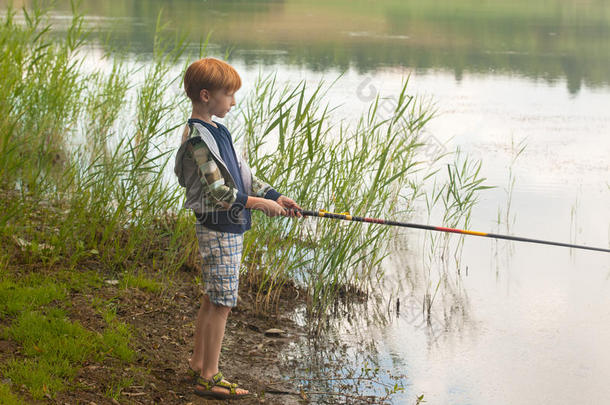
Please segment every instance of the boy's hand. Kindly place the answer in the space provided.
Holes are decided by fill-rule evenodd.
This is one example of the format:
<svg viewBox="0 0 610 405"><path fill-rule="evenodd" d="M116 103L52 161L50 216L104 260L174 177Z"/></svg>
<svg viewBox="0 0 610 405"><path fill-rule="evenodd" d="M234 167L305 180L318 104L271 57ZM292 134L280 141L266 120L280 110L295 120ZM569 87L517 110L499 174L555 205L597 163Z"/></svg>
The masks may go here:
<svg viewBox="0 0 610 405"><path fill-rule="evenodd" d="M301 213L293 210L301 210L301 207L293 200L283 195L282 195L277 199L277 203L281 206L287 210L285 215L287 216L296 217L302 217Z"/></svg>
<svg viewBox="0 0 610 405"><path fill-rule="evenodd" d="M280 215L287 216L285 209L275 201L267 199L262 199L258 202L251 208L257 209L263 212L269 217L274 217Z"/></svg>

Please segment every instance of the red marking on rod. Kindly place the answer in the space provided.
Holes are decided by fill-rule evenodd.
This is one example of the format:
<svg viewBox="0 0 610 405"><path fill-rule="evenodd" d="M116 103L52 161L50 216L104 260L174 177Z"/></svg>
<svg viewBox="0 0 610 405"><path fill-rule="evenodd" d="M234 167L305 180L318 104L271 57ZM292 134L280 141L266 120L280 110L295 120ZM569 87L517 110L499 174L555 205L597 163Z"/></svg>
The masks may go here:
<svg viewBox="0 0 610 405"><path fill-rule="evenodd" d="M436 227L437 230L446 232L457 233L463 233L463 231L458 229L448 228L440 227Z"/></svg>

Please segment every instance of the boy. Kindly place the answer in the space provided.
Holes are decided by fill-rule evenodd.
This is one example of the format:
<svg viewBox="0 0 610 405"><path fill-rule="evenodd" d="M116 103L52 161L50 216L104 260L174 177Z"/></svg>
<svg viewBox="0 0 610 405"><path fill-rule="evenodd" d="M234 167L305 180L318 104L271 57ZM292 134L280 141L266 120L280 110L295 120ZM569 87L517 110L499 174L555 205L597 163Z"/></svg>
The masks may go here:
<svg viewBox="0 0 610 405"><path fill-rule="evenodd" d="M233 67L218 59L205 58L192 63L188 68L184 77L185 90L192 103L192 113L176 158L175 172L181 185L187 189L185 207L193 210L197 218L196 229L203 266L202 271L205 293L196 321L193 353L188 365L198 377L195 393L201 396L226 399L233 398L244 398L249 392L224 380L218 369L219 357L227 318L231 308L237 305L239 271L243 241L243 233L249 229L251 224L250 209L259 209L269 216L301 216L290 210L301 208L291 199L282 195L253 175L247 165L236 155L230 134L226 127L212 120L212 116L223 118L235 104L235 93L241 86L241 79Z"/></svg>

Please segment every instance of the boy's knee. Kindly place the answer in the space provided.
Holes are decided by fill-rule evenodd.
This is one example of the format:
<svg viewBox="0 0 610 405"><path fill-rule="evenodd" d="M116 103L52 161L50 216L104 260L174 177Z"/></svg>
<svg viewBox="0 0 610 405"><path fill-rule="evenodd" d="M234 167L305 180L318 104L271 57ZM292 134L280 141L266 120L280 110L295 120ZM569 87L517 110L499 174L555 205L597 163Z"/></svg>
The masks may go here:
<svg viewBox="0 0 610 405"><path fill-rule="evenodd" d="M226 316L228 316L232 308L227 306L219 305L212 302L211 301L211 305L214 311L220 314L222 314Z"/></svg>

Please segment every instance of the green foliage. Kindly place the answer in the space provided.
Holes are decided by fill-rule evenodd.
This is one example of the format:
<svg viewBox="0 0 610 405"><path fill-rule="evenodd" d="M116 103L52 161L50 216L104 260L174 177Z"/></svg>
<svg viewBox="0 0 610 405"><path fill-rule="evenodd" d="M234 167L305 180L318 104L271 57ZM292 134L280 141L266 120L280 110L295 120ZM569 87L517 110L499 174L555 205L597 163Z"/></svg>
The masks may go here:
<svg viewBox="0 0 610 405"><path fill-rule="evenodd" d="M12 393L9 386L3 383L0 383L0 405L20 405L24 403L18 396Z"/></svg>
<svg viewBox="0 0 610 405"><path fill-rule="evenodd" d="M121 322L112 320L104 332L100 335L86 329L77 322L73 322L66 318L65 312L58 308L50 308L44 312L36 311L23 311L3 333L4 337L20 343L25 359L14 359L3 365L3 372L17 384L24 384L35 398L40 398L46 394L53 394L65 388L66 384L72 380L81 364L91 360L100 360L108 355L127 362L132 361L135 355L129 344L131 335L128 326Z"/></svg>
<svg viewBox="0 0 610 405"><path fill-rule="evenodd" d="M87 38L82 16L76 12L63 39L52 35L47 13L40 9L24 10L25 24L17 23L14 10L9 8L0 25L0 89L7 98L0 106L0 207L0 235L11 243L2 243L1 253L11 255L17 250L23 253L19 259L24 264L42 263L49 265L60 262L74 268L93 259L100 261L111 271L135 268L140 260L152 258L164 275L170 275L191 257L189 251L179 250L178 246L191 246L192 231L187 227L189 220L184 214L168 218L167 213L178 205L182 190L163 179L172 149L162 146L175 125L172 115L182 98L167 96L180 76L171 71L184 49L180 38L170 41L159 22L152 62L137 87L133 80L135 69L126 67L118 55L113 58L108 69L99 68L87 73L82 67L86 59L86 51L82 46ZM136 125L124 125L124 111L136 111Z"/></svg>
<svg viewBox="0 0 610 405"><path fill-rule="evenodd" d="M122 378L115 379L114 383L107 388L105 394L106 397L111 398L117 400L121 398L121 393L123 389L133 385L134 381L132 378L126 378L120 377Z"/></svg>
<svg viewBox="0 0 610 405"><path fill-rule="evenodd" d="M43 284L34 286L21 284L10 280L5 279L0 282L0 315L5 316L14 316L24 311L29 311L56 301L60 301L66 299L66 293L63 286L50 282Z"/></svg>
<svg viewBox="0 0 610 405"><path fill-rule="evenodd" d="M144 273L140 272L132 273L134 272L129 272L124 275L121 281L120 286L123 288L136 288L152 293L157 293L161 291L163 285L158 281L146 276Z"/></svg>
<svg viewBox="0 0 610 405"><path fill-rule="evenodd" d="M352 126L345 123L335 124L332 107L321 104L326 90L323 83L311 89L304 83L279 87L274 76L259 79L251 95L247 95L243 115L243 128L236 133L244 133L244 142L251 165L257 173L283 193L292 197L306 208L322 208L338 212L350 210L353 215L394 218L406 215L417 188L410 179L425 158L418 155L424 140L420 139L421 130L432 116L431 110L407 93L407 81L397 99L387 100L378 98L372 103L368 113ZM287 280L298 280L308 288L313 306L322 314L343 286L352 285L362 288L381 274L379 263L389 252L391 228L378 225L321 220L300 221L271 219L258 215L253 223L253 230L246 235L245 255L250 266L249 278L258 286L258 302L267 307L275 302ZM378 107L386 102L383 112Z"/></svg>
<svg viewBox="0 0 610 405"><path fill-rule="evenodd" d="M44 358L40 359L14 359L10 360L1 367L4 375L16 384L20 385L24 385L35 399L40 399L47 395L63 390L66 386L64 379L59 375L70 375L74 373L74 369L64 361L60 362L52 361L50 361Z"/></svg>

